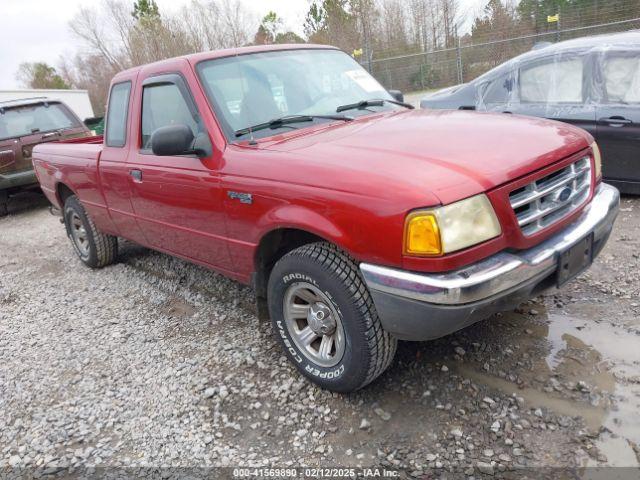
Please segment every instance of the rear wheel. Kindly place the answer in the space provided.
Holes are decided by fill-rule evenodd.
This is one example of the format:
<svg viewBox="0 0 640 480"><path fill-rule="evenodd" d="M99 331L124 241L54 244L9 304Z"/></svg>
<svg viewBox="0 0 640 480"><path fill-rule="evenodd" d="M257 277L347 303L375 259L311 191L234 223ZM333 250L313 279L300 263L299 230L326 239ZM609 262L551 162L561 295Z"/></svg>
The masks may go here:
<svg viewBox="0 0 640 480"><path fill-rule="evenodd" d="M111 264L115 261L117 254L117 238L113 236L104 234L99 231L76 196L72 195L66 199L64 207L64 220L68 236L72 243L76 252L83 263L92 268L100 268Z"/></svg>
<svg viewBox="0 0 640 480"><path fill-rule="evenodd" d="M373 381L390 365L396 350L397 340L383 329L368 291L355 262L347 255L331 244L321 242L303 246L289 253L277 262L270 276L268 290L269 310L275 332L287 355L302 374L323 388L340 392L350 392L363 387Z"/></svg>

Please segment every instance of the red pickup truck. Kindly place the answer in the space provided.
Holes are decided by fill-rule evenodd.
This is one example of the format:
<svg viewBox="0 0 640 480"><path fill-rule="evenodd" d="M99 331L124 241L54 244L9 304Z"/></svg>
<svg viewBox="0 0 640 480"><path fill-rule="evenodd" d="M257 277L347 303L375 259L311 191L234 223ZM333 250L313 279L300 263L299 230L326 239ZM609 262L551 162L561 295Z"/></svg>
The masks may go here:
<svg viewBox="0 0 640 480"><path fill-rule="evenodd" d="M68 234L80 259L90 267L104 267L116 259L118 236L205 266L254 287L260 313L268 313L285 352L300 371L322 387L343 392L362 388L382 373L392 361L398 339L426 340L444 336L499 311L507 310L549 288L561 286L588 267L607 241L618 211L618 190L602 183L599 151L590 134L568 125L540 119L459 111L415 110L380 85L348 55L329 46L287 45L243 48L190 55L119 72L111 83L104 137L38 145L34 150L34 164L42 189L62 214Z"/></svg>

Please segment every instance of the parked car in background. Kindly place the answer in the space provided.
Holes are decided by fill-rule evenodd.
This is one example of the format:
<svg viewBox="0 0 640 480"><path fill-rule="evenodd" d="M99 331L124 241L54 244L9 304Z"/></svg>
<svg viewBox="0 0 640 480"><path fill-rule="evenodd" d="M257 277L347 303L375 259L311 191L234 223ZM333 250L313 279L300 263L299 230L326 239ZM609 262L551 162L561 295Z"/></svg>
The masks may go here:
<svg viewBox="0 0 640 480"><path fill-rule="evenodd" d="M8 211L8 200L10 195L22 188L37 185L37 179L33 169L32 160L32 148L38 144L54 141L88 136L90 132L80 120L66 105L59 101L52 101L42 98L34 98L0 102L0 216L6 215Z"/></svg>
<svg viewBox="0 0 640 480"><path fill-rule="evenodd" d="M95 116L88 92L87 90L73 89L11 89L7 90L0 90L0 102L5 102L29 98L46 98L52 101L59 101L63 103L79 118L84 121L84 120Z"/></svg>
<svg viewBox="0 0 640 480"><path fill-rule="evenodd" d="M421 107L433 109L455 109L500 112L548 118L576 125L590 132L595 138L602 152L604 179L626 193L640 194L640 31L582 38L539 47L507 62L469 83L446 89L421 100Z"/></svg>
<svg viewBox="0 0 640 480"><path fill-rule="evenodd" d="M367 386L391 364L398 339L425 340L444 336L499 311L511 309L551 287L562 285L589 267L608 239L618 210L618 190L601 182L600 159L591 134L571 126L537 119L490 115L481 123L473 113L418 110L395 99L349 55L331 47L307 45L277 45L206 52L121 71L111 82L104 141L99 137L36 146L33 160L43 192L62 213L70 241L84 265L101 268L117 260L118 236L200 264L254 287L260 312L268 311L281 348L301 373L324 388L344 392ZM233 337L224 321L216 327Z"/></svg>

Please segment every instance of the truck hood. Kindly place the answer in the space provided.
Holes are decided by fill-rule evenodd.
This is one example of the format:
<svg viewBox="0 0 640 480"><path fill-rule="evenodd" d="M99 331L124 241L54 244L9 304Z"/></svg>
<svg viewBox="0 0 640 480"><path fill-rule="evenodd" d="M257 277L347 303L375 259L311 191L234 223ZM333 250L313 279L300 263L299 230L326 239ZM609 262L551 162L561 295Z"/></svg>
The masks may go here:
<svg viewBox="0 0 640 480"><path fill-rule="evenodd" d="M435 195L444 204L486 191L551 164L588 147L593 140L588 133L570 125L542 119L502 114L456 111L413 110L380 114L362 117L351 123L343 123L315 129L305 129L275 137L261 143L262 148L304 157L305 163L312 164L314 172L320 167L345 172L345 176L361 175L357 185L369 185L372 192L376 189L403 188ZM336 175L335 186L340 189L342 180Z"/></svg>

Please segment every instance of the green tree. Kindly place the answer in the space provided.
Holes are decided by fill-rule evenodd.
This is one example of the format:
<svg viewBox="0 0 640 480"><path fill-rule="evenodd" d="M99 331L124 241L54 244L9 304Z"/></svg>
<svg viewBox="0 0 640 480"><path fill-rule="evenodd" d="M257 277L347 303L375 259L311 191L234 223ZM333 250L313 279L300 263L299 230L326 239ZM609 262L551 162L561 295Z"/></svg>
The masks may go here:
<svg viewBox="0 0 640 480"><path fill-rule="evenodd" d="M310 38L317 34L326 28L326 11L323 9L322 4L318 4L317 2L313 2L310 6L309 10L307 13L304 23L304 31L308 38Z"/></svg>
<svg viewBox="0 0 640 480"><path fill-rule="evenodd" d="M277 38L283 25L282 19L273 11L269 11L263 18L259 26L254 39L254 44L271 44L277 42Z"/></svg>
<svg viewBox="0 0 640 480"><path fill-rule="evenodd" d="M316 43L332 44L350 52L361 44L360 33L357 16L354 7L360 3L354 0L314 0L307 13L304 24L305 33L309 41Z"/></svg>
<svg viewBox="0 0 640 480"><path fill-rule="evenodd" d="M155 0L136 0L134 3L134 9L131 14L136 20L139 20L153 18L157 18L160 16L159 9Z"/></svg>
<svg viewBox="0 0 640 480"><path fill-rule="evenodd" d="M556 28L555 24L551 24L551 29L547 21L547 16L560 13L563 18L562 12L567 10L567 6L571 3L570 0L521 0L518 5L517 10L521 19L526 25L531 27L537 33Z"/></svg>
<svg viewBox="0 0 640 480"><path fill-rule="evenodd" d="M476 17L472 26L471 38L473 43L481 43L507 39L519 36L521 33L521 24L517 14L512 6L506 5L500 0L489 0L483 11L482 15ZM472 63L493 67L505 61L516 54L512 48L485 48L474 53L474 58Z"/></svg>
<svg viewBox="0 0 640 480"><path fill-rule="evenodd" d="M303 43L305 43L305 39L296 34L297 33L290 31L285 32L276 34L275 43L278 44Z"/></svg>
<svg viewBox="0 0 640 480"><path fill-rule="evenodd" d="M70 89L71 87L56 71L56 69L43 62L32 62L34 63L25 62L20 65L17 72L16 77L25 87L37 89Z"/></svg>

